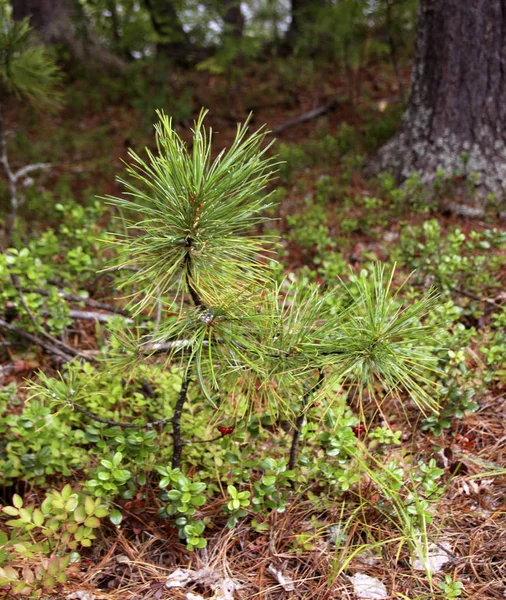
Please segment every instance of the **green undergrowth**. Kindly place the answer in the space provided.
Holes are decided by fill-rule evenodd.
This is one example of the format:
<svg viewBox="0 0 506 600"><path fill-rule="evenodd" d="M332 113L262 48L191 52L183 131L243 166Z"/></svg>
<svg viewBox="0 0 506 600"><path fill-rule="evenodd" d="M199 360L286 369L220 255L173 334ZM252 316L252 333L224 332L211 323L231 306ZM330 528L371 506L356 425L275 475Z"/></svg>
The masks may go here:
<svg viewBox="0 0 506 600"><path fill-rule="evenodd" d="M314 550L331 537L325 513L346 506L334 527L335 575L344 572L355 556L391 543L401 552L424 557L442 525L437 511L452 476L435 459L456 425L480 408L480 397L505 386L506 313L501 295L506 239L505 232L494 226L447 225L434 208L434 190L423 190L416 176L400 189L386 175L357 192L356 180L361 159L353 130L343 126L335 136L325 136L297 146L280 146L282 187L274 188L270 201L280 201L285 215L280 221L259 224L268 234L282 233L281 245L258 258L258 238L250 238L225 265L217 259L214 270L178 278L176 268L166 276L166 263L151 265L158 248L159 206L153 208L148 252L130 230L138 234L144 224L135 221L135 206L123 204L129 229L111 219L103 203L55 202L51 209L51 227L33 228L28 244L23 223L16 228L10 248L0 256L1 319L33 335L67 336L74 327L73 309L90 309L85 301L95 294L131 313L91 325L96 363L72 361L52 373L37 353L34 365L46 367L27 388L19 379L0 390L0 476L3 487L26 481L30 500L15 496L5 505L0 538L0 585L27 595L65 581L67 565L80 561L96 535L110 535L111 526L130 527L132 502L170 524L188 552L203 549L216 529L247 526L252 535L261 536L272 527L272 516L310 502L311 526L293 533L288 551L295 557ZM162 343L175 337L202 341L191 378L180 356L165 357L153 352L142 353L142 342ZM228 296L220 305L215 298L230 284L238 295L245 293L239 274L254 289L258 265L268 265L271 290L256 288L253 308L239 312ZM388 368L389 346L383 354L377 349L386 339L408 360L430 355L419 369L402 371L407 379L415 374L416 389L402 387ZM173 426L184 384L189 388L180 424L184 460L174 467ZM338 347L322 334L315 349L302 326L315 319L307 330L315 331L322 315L340 334ZM168 251L178 269L184 263L188 239L177 236L178 223L170 222L173 233ZM202 308L186 306L197 285L217 320L211 339ZM250 327L225 359L213 340L234 339L241 321ZM296 463L290 466L290 450L301 403L309 398L299 423L301 441ZM272 356L235 364L250 350L257 351L257 328ZM205 228L195 258L220 256L221 246L205 239ZM283 352L287 348L299 358L304 347L319 364L301 359L293 373ZM12 334L9 357L29 363L28 353ZM364 537L349 549L346 542L354 517L361 525ZM368 525L380 516L397 533L390 539ZM355 362L334 364L331 354L349 353ZM424 302L430 289L437 294L422 312L408 311ZM185 297L174 305L170 297L190 281ZM438 587L450 598L453 582L440 578ZM398 339L407 332L420 333L403 348ZM338 371L319 389L321 372ZM328 156L342 156L337 175ZM245 211L236 219L239 226L253 217ZM137 264L148 265L143 279L137 277ZM31 206L48 201L34 193ZM217 227L212 214L205 227ZM226 239L232 254L236 239ZM237 272L229 265L243 261Z"/></svg>

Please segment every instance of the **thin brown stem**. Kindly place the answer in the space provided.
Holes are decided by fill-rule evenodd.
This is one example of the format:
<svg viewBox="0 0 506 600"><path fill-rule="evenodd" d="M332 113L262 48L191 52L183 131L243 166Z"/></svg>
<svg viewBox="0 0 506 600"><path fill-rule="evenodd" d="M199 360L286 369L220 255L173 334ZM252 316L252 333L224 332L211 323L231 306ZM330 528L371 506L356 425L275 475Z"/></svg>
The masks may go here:
<svg viewBox="0 0 506 600"><path fill-rule="evenodd" d="M181 419L184 405L187 399L187 394L190 380L188 375L182 383L181 388L176 405L174 410L174 414L171 420L173 428L172 434L173 438L173 453L171 465L173 469L180 469L182 458L182 452L184 443L181 436Z"/></svg>
<svg viewBox="0 0 506 600"><path fill-rule="evenodd" d="M291 470L295 469L296 464L301 434L310 398L316 393L323 383L324 377L323 371L320 369L317 383L304 394L302 402L302 409L296 420L292 435L292 441L290 449L288 465L288 469Z"/></svg>
<svg viewBox="0 0 506 600"><path fill-rule="evenodd" d="M191 256L189 250L186 255L184 260L185 266L185 278L189 294L190 294L192 301L196 308L205 311L207 308L201 298L193 283L192 278L192 261Z"/></svg>
<svg viewBox="0 0 506 600"><path fill-rule="evenodd" d="M97 422L108 425L122 428L137 429L147 429L156 427L160 427L172 421L172 419L168 418L142 424L134 424L116 421L102 418L74 403L68 405L77 412L78 412Z"/></svg>

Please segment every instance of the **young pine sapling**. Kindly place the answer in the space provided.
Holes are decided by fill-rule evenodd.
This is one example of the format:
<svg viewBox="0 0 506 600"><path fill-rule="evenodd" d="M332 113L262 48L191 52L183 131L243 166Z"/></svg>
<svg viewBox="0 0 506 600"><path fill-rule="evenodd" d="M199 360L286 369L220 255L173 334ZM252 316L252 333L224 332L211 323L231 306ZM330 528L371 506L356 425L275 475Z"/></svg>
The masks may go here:
<svg viewBox="0 0 506 600"><path fill-rule="evenodd" d="M294 422L287 464L289 471L295 468L303 424L311 404L322 397L328 406L339 398L333 390L346 385L360 392L368 387L372 398L377 379L390 391L404 389L423 411L437 408L426 389L431 383L426 371L432 367L431 330L422 324L423 315L435 305L432 293L406 306L391 291L393 275L380 266L352 278L348 288L341 284L324 292L317 286L275 282L269 268L273 240L255 234L272 202L263 189L273 176L275 165L263 130L247 136L248 123L238 126L236 137L230 149L212 157L212 131L205 131L203 111L193 129L193 145L190 149L176 133L169 118L162 114L156 127L157 154L147 150L147 161L131 151L132 165L127 168L124 197L108 199L121 210L126 225L125 234L116 237L123 267L135 268L124 285L131 290L131 308L138 314L157 310L156 331L119 330L111 341L112 349L104 360L127 373L132 362L146 360L149 353L164 348L169 363L181 365L182 384L171 418L156 423L172 425L172 470L181 468L183 447L189 440L182 440L181 423L189 397L198 389L217 412L225 405L234 409L238 421L266 413ZM335 297L345 297L342 310L335 310Z"/></svg>

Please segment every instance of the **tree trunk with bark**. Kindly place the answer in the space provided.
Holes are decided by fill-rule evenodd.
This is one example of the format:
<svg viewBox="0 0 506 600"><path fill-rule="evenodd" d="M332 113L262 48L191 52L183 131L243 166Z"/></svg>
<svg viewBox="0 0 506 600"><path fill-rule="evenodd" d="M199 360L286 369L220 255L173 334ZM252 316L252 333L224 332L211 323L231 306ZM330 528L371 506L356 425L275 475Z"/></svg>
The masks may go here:
<svg viewBox="0 0 506 600"><path fill-rule="evenodd" d="M420 0L420 7L415 56L409 100L399 132L386 144L370 162L367 169L369 176L387 170L402 180L414 172L420 173L422 180L430 184L439 170L449 175L463 175L476 178L475 209L482 210L489 194L494 194L497 202L503 202L506 189L506 0Z"/></svg>
<svg viewBox="0 0 506 600"><path fill-rule="evenodd" d="M291 41L293 45L302 28L306 15L312 7L312 0L291 0L291 22L287 34L287 38Z"/></svg>
<svg viewBox="0 0 506 600"><path fill-rule="evenodd" d="M13 18L17 20L28 18L41 39L46 45L61 44L68 48L74 58L92 65L100 65L112 69L120 69L126 65L122 60L104 47L83 12L78 0L12 0Z"/></svg>
<svg viewBox="0 0 506 600"><path fill-rule="evenodd" d="M152 26L158 38L157 47L157 54L165 56L171 59L178 64L185 66L190 62L189 56L191 52L192 45L188 35L184 30L183 25L171 0L144 0L144 5L149 14Z"/></svg>
<svg viewBox="0 0 506 600"><path fill-rule="evenodd" d="M245 24L244 16L241 9L241 5L239 0L224 0L224 13L223 17L225 28L225 35L230 35L238 39L242 38Z"/></svg>

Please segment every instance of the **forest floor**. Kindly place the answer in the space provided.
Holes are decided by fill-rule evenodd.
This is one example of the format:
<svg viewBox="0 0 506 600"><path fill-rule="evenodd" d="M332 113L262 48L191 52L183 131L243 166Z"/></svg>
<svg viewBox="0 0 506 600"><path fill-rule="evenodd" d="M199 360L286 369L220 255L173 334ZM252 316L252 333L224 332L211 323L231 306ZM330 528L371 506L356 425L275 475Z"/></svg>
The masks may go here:
<svg viewBox="0 0 506 600"><path fill-rule="evenodd" d="M153 147L153 103L175 115L181 137L191 139L190 125L202 105L211 109L206 123L214 128L217 149L231 144L238 123L253 111L252 125L275 129L308 112L337 99L336 107L321 116L279 131L276 146L282 160L276 196L279 200L276 227L283 239L282 261L286 271L326 285L351 267L356 273L376 260L398 264L398 283L415 268L414 287L439 286L443 300L457 306L460 314L452 320L450 340L465 346L464 357L449 356L447 366L460 393L475 391L472 410L465 403L451 402L444 418L426 428L411 406L409 422L399 400L382 406L390 429L402 432L399 444L382 450L384 457L414 465L421 459L441 470L444 490L432 508L429 540L433 563L426 570L418 564L407 537L423 536L405 511L400 522L387 518L376 488L364 478L357 485L324 502L316 501L320 483L316 480L291 492L286 511L272 511L255 531L248 519L227 530L220 499L205 505L202 516L209 519L206 549L189 553L171 525L157 518L156 490L148 489L120 507L125 517L120 527L105 523L91 549L84 551L82 561L68 567L68 580L54 592L42 591L41 598L116 599L157 598L234 600L396 598L415 600L458 597L488 600L506 598L506 384L503 341L506 271L504 238L506 226L491 215L475 221L446 212L446 201L460 191L460 173L445 174L436 199L415 181L401 193L388 179L368 181L361 175L362 156L372 153L396 130L402 110L390 70L367 69L355 78L353 94L339 70L283 74L262 65L232 84L219 75L170 73L166 92L161 92L154 76L149 95L139 94L133 102L127 86L77 81L69 85L63 110L36 117L23 107L9 106L6 121L12 124L12 163L18 166L31 162L52 162L54 167L38 175L22 215L25 223L20 244L59 222L54 205L69 198L84 206L92 205L95 196L120 195L122 187L114 180L123 170L130 146L140 154L144 146ZM8 408L17 415L27 395L23 388L26 379L36 379L39 367L49 374L57 373L52 357L0 331L0 384L17 388L18 400ZM44 484L6 479L0 499L6 505L16 491L32 501L61 479L54 473ZM83 286L95 301L122 307L114 278L90 276ZM101 341L94 322L76 319L69 342L85 352L99 349ZM166 582L177 568L202 570L186 587L167 589ZM385 585L363 594L353 576L364 573ZM105 212L92 227L97 237L108 227L110 215ZM282 430L274 431L267 445L284 444ZM369 408L372 422L383 425L383 413ZM454 241L456 228L463 234L463 241ZM65 479L79 482L79 472ZM229 593L221 586L234 585L236 590ZM355 426L358 439L367 434ZM493 357L483 347L497 348Z"/></svg>

